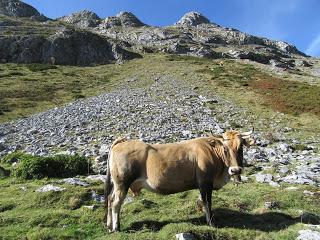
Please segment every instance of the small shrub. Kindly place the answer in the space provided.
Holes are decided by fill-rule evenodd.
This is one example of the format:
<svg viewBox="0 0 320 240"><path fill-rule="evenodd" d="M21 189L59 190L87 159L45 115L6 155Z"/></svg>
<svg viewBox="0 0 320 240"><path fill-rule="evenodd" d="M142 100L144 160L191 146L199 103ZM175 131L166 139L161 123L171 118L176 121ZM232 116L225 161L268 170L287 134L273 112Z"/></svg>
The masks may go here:
<svg viewBox="0 0 320 240"><path fill-rule="evenodd" d="M74 94L73 97L75 99L82 99L86 97L82 94Z"/></svg>
<svg viewBox="0 0 320 240"><path fill-rule="evenodd" d="M13 164L14 162L18 162L23 159L23 158L28 156L28 155L22 152L18 151L16 152L14 152L9 154L5 156L1 159L1 163L8 164Z"/></svg>
<svg viewBox="0 0 320 240"><path fill-rule="evenodd" d="M6 211L14 209L16 206L15 204L11 203L2 203L0 206L0 213Z"/></svg>
<svg viewBox="0 0 320 240"><path fill-rule="evenodd" d="M92 167L86 158L78 155L73 156L65 155L61 155L46 157L35 156L29 155L24 155L20 161L15 171L15 176L25 179L39 179L47 177L52 178L67 177L71 177L77 175L83 175L88 173Z"/></svg>
<svg viewBox="0 0 320 240"><path fill-rule="evenodd" d="M0 180L1 178L5 178L9 176L10 176L10 170L8 170L4 168L1 166L0 167Z"/></svg>

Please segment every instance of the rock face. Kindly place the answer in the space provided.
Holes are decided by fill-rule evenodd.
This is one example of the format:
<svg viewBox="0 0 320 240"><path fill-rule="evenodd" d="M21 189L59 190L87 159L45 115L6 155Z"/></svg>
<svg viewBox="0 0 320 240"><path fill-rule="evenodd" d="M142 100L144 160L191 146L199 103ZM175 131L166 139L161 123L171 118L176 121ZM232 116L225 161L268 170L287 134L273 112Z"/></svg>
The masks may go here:
<svg viewBox="0 0 320 240"><path fill-rule="evenodd" d="M96 14L90 11L84 10L83 11L77 12L70 15L59 18L58 20L68 23L80 28L92 28L98 26L101 20Z"/></svg>
<svg viewBox="0 0 320 240"><path fill-rule="evenodd" d="M21 1L17 0L0 0L0 15L2 15L14 17L25 17L40 16L40 14L36 9L29 5Z"/></svg>
<svg viewBox="0 0 320 240"><path fill-rule="evenodd" d="M93 33L85 31L78 31L71 29L62 29L55 34L48 37L42 36L28 36L0 37L0 59L5 59L9 62L28 63L52 63L54 60L54 64L77 65L82 66L96 64L108 63L112 61L121 61L138 57L140 55L129 52L107 39Z"/></svg>
<svg viewBox="0 0 320 240"><path fill-rule="evenodd" d="M202 24L209 24L210 22L206 17L201 14L197 12L188 12L190 13L186 13L176 24L177 25L192 26L196 26Z"/></svg>

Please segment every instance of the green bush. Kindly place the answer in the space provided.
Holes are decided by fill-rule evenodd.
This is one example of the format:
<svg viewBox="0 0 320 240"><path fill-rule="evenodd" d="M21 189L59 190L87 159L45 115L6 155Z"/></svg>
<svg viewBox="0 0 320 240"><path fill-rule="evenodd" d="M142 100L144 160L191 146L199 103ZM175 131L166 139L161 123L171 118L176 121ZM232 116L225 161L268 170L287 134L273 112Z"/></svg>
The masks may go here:
<svg viewBox="0 0 320 240"><path fill-rule="evenodd" d="M91 165L89 161L84 157L77 155L73 156L65 155L60 155L45 157L28 155L28 154L18 154L19 162L17 166L14 170L15 176L25 179L39 179L47 177L52 178L67 177L71 177L77 175L83 175L88 173L91 169ZM9 159L7 156L7 162Z"/></svg>

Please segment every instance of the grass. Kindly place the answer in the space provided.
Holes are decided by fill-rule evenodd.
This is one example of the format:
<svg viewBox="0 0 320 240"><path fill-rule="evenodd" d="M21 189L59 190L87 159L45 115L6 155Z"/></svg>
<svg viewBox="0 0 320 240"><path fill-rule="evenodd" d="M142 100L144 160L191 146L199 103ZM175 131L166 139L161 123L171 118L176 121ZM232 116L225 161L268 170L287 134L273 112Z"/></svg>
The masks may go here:
<svg viewBox="0 0 320 240"><path fill-rule="evenodd" d="M213 194L213 203L215 215L217 219L217 226L213 228L205 225L205 220L201 211L196 207L197 191L190 191L162 197L152 193L144 191L131 203L124 206L121 215L121 225L122 229L121 233L108 234L104 229L102 222L104 210L102 205L92 200L90 196L92 189L101 195L103 191L102 184L93 184L87 187L82 187L60 184L68 190L61 192L53 192L41 193L34 191L44 184L51 183L58 185L55 179L28 181L12 178L0 179L0 186L2 190L0 194L0 239L20 239L24 238L31 239L174 239L175 234L182 232L192 232L200 239L291 239L297 236L297 231L304 228L300 218L300 210L314 214L319 214L319 200L315 197L307 197L301 193L305 189L316 191L313 187L302 186L296 191L288 191L283 188L275 189L266 185L251 183L247 183L237 186L230 184L221 190ZM270 210L264 208L264 201L279 201L279 209ZM96 210L89 210L84 206L96 204Z"/></svg>
<svg viewBox="0 0 320 240"><path fill-rule="evenodd" d="M237 64L225 62L223 66L218 65L214 65L210 68L206 67L197 71L199 72L211 75L211 80L214 81L221 86L228 88L237 87L245 91L252 91L263 98L265 105L269 106L273 109L281 112L296 115L304 113L311 113L320 116L320 94L319 96L320 86L307 84L308 83L292 80L287 80L272 76L255 69L253 65Z"/></svg>
<svg viewBox="0 0 320 240"><path fill-rule="evenodd" d="M41 64L27 64L23 65L13 64L4 64L0 65L0 122L4 122L30 116L28 115L59 106L77 99L96 95L113 89L126 79L139 75L136 71L140 71L144 72L143 66L138 65L135 61L128 62L123 65L107 65L91 67L56 66ZM143 79L142 80L143 84L146 84Z"/></svg>

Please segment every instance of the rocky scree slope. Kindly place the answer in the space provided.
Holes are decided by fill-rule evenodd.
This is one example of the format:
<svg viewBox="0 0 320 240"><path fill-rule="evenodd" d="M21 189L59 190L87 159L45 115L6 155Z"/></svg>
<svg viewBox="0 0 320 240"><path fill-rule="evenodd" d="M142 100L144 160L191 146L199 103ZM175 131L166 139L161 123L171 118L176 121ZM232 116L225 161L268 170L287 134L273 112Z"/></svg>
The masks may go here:
<svg viewBox="0 0 320 240"><path fill-rule="evenodd" d="M163 142L170 142L202 136L212 132L217 134L231 128L230 122L236 122L240 125L250 127L246 111L225 100L215 96L203 96L196 93L195 87L168 75L154 76L154 82L150 87L133 89L129 86L131 81L138 81L138 79L128 79L128 85L117 90L84 100L79 100L64 107L54 109L17 121L0 125L0 156L19 150L38 155L44 156L57 153L72 154L78 153L95 159L95 168L97 172L104 173L106 168L106 158L110 144L119 136L126 136L130 138L138 138L150 143ZM279 141L274 143L264 138L262 132L255 132L254 136L257 140L257 145L245 151L245 157L247 164L266 172L250 176L260 182L265 182L275 187L284 182L288 183L318 185L320 184L320 156L314 152L312 145L305 151L293 151L291 145L302 142L283 138L283 133L279 131ZM276 169L274 174L270 174L270 169ZM210 109L207 104L214 105Z"/></svg>
<svg viewBox="0 0 320 240"><path fill-rule="evenodd" d="M39 32L43 38L50 41L50 37L61 31L66 27L73 29L80 28L84 32L93 32L102 37L106 41L106 45L111 42L119 48L139 53L152 52L166 52L174 54L184 54L209 58L229 58L247 60L273 66L271 67L299 70L311 67L313 61L294 46L284 42L271 40L250 35L231 28L223 27L209 21L206 17L196 12L187 13L176 23L172 26L158 27L149 26L142 22L133 14L129 12L121 12L115 16L102 19L93 12L85 10L53 20L49 20L43 23L26 23L14 24L18 19L0 18L1 46L4 40L6 48L2 48L1 62L33 62L50 63L47 58L40 58L36 55L30 54L25 58L23 51L35 52L43 47L36 44L39 36L31 38ZM38 12L30 6L17 0L1 0L0 13L8 17L39 16ZM107 62L99 56L79 61L86 65L95 64L102 64ZM67 54L75 55L79 47L85 48L89 41L93 40L83 37L82 46L72 48ZM139 55L129 53L117 61L121 61L134 58ZM61 54L55 55L45 48L45 55L50 55L57 59L61 58ZM63 62L58 60L55 64L69 64L76 65L79 63L72 61ZM95 52L104 51L105 47L98 43ZM43 35L43 31L38 31L47 25L51 30ZM62 40L61 49L67 47ZM78 45L78 42L73 42L72 45ZM114 61L115 57L107 59ZM113 53L106 53L108 57ZM9 5L11 10L7 10ZM26 39L27 34L30 38ZM28 43L34 41L34 44Z"/></svg>

